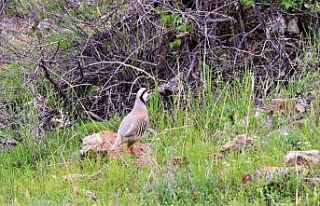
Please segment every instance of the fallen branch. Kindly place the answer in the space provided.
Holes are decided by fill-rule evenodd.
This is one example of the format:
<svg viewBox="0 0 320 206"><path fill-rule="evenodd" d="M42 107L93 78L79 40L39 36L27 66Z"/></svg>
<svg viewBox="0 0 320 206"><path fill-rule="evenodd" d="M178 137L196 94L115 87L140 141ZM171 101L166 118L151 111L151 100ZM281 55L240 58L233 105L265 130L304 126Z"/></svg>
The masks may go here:
<svg viewBox="0 0 320 206"><path fill-rule="evenodd" d="M63 91L55 80L51 78L50 72L48 67L46 66L45 65L43 60L41 59L40 61L40 65L39 66L43 69L45 76L54 87L62 98L66 99L67 97L64 91Z"/></svg>

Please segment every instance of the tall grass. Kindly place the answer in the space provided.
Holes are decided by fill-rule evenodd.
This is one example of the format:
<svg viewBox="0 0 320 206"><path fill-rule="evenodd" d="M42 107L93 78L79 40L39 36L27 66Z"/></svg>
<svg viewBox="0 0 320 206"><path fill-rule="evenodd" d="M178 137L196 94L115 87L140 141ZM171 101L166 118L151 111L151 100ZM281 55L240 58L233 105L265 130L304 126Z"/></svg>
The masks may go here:
<svg viewBox="0 0 320 206"><path fill-rule="evenodd" d="M264 125L264 118L255 118L252 111L253 105L253 76L249 73L232 85L227 85L218 80L214 82L217 86L214 91L206 90L205 96L197 95L193 96L190 92L186 92L186 96L174 96L169 107L165 107L157 92L148 103L150 118L150 126L156 130L156 134L147 133L142 140L151 143L157 165L140 167L134 157L124 156L125 163L120 160L114 160L106 161L102 158L84 160L82 171L79 162L76 158L80 145L79 140L85 136L106 129L115 131L121 119L117 118L106 123L98 123L86 120L78 123L71 128L50 133L44 143L40 145L33 141L24 141L8 152L0 153L0 204L27 205L60 205L64 204L79 205L87 205L95 203L85 195L86 189L96 194L98 205L118 204L123 205L179 205L183 204L192 205L196 204L201 205L207 204L252 205L307 202L311 204L318 204L319 194L317 190L311 190L302 182L293 177L288 182L280 181L270 185L265 182L242 184L242 178L245 174L253 172L262 166L282 166L282 156L289 150L298 148L303 149L312 149L319 148L319 128L316 124L312 109L307 114L308 125L290 130L286 136L275 129L266 129ZM256 150L245 150L240 154L230 153L220 162L213 159L213 154L218 152L220 146L235 135L245 133L252 136L257 136ZM186 162L180 166L173 166L173 159L177 157L186 157ZM26 140L34 139L27 127L25 132L21 132L22 138ZM88 175L78 178L67 178L71 174L83 174ZM302 79L294 85L304 85L306 80ZM206 88L210 88L213 82L207 81ZM315 109L320 107L315 100Z"/></svg>

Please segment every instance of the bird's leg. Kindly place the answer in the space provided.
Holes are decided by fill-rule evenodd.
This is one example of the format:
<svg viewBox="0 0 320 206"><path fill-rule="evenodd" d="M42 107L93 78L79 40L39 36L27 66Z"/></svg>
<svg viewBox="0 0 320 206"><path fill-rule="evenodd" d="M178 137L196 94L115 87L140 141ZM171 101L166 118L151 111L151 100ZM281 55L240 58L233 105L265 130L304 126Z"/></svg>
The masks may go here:
<svg viewBox="0 0 320 206"><path fill-rule="evenodd" d="M117 137L117 138L111 148L110 152L113 152L116 148L117 150L117 148L121 143L122 142L121 137Z"/></svg>
<svg viewBox="0 0 320 206"><path fill-rule="evenodd" d="M132 155L134 155L133 144L134 142L132 141L128 141L127 146L127 147Z"/></svg>

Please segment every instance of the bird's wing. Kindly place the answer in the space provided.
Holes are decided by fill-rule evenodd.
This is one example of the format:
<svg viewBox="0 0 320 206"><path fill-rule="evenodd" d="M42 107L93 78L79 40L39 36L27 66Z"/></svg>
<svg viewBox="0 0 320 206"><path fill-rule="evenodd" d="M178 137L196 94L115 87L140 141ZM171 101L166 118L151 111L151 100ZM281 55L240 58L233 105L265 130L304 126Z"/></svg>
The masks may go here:
<svg viewBox="0 0 320 206"><path fill-rule="evenodd" d="M146 127L147 127L148 117L144 114L137 114L133 117L135 118L131 118L130 124L125 133L124 131L123 137L126 138L134 137L138 137L142 136L145 131Z"/></svg>

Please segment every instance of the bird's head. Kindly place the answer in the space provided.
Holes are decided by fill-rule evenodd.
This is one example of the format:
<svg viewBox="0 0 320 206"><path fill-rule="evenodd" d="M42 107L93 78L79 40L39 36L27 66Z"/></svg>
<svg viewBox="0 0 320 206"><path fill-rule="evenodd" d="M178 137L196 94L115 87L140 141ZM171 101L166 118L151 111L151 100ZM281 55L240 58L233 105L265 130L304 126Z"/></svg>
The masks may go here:
<svg viewBox="0 0 320 206"><path fill-rule="evenodd" d="M145 88L143 87L144 88L140 88L137 94L136 98L140 100L145 103L149 98L152 94L152 90L150 89Z"/></svg>

